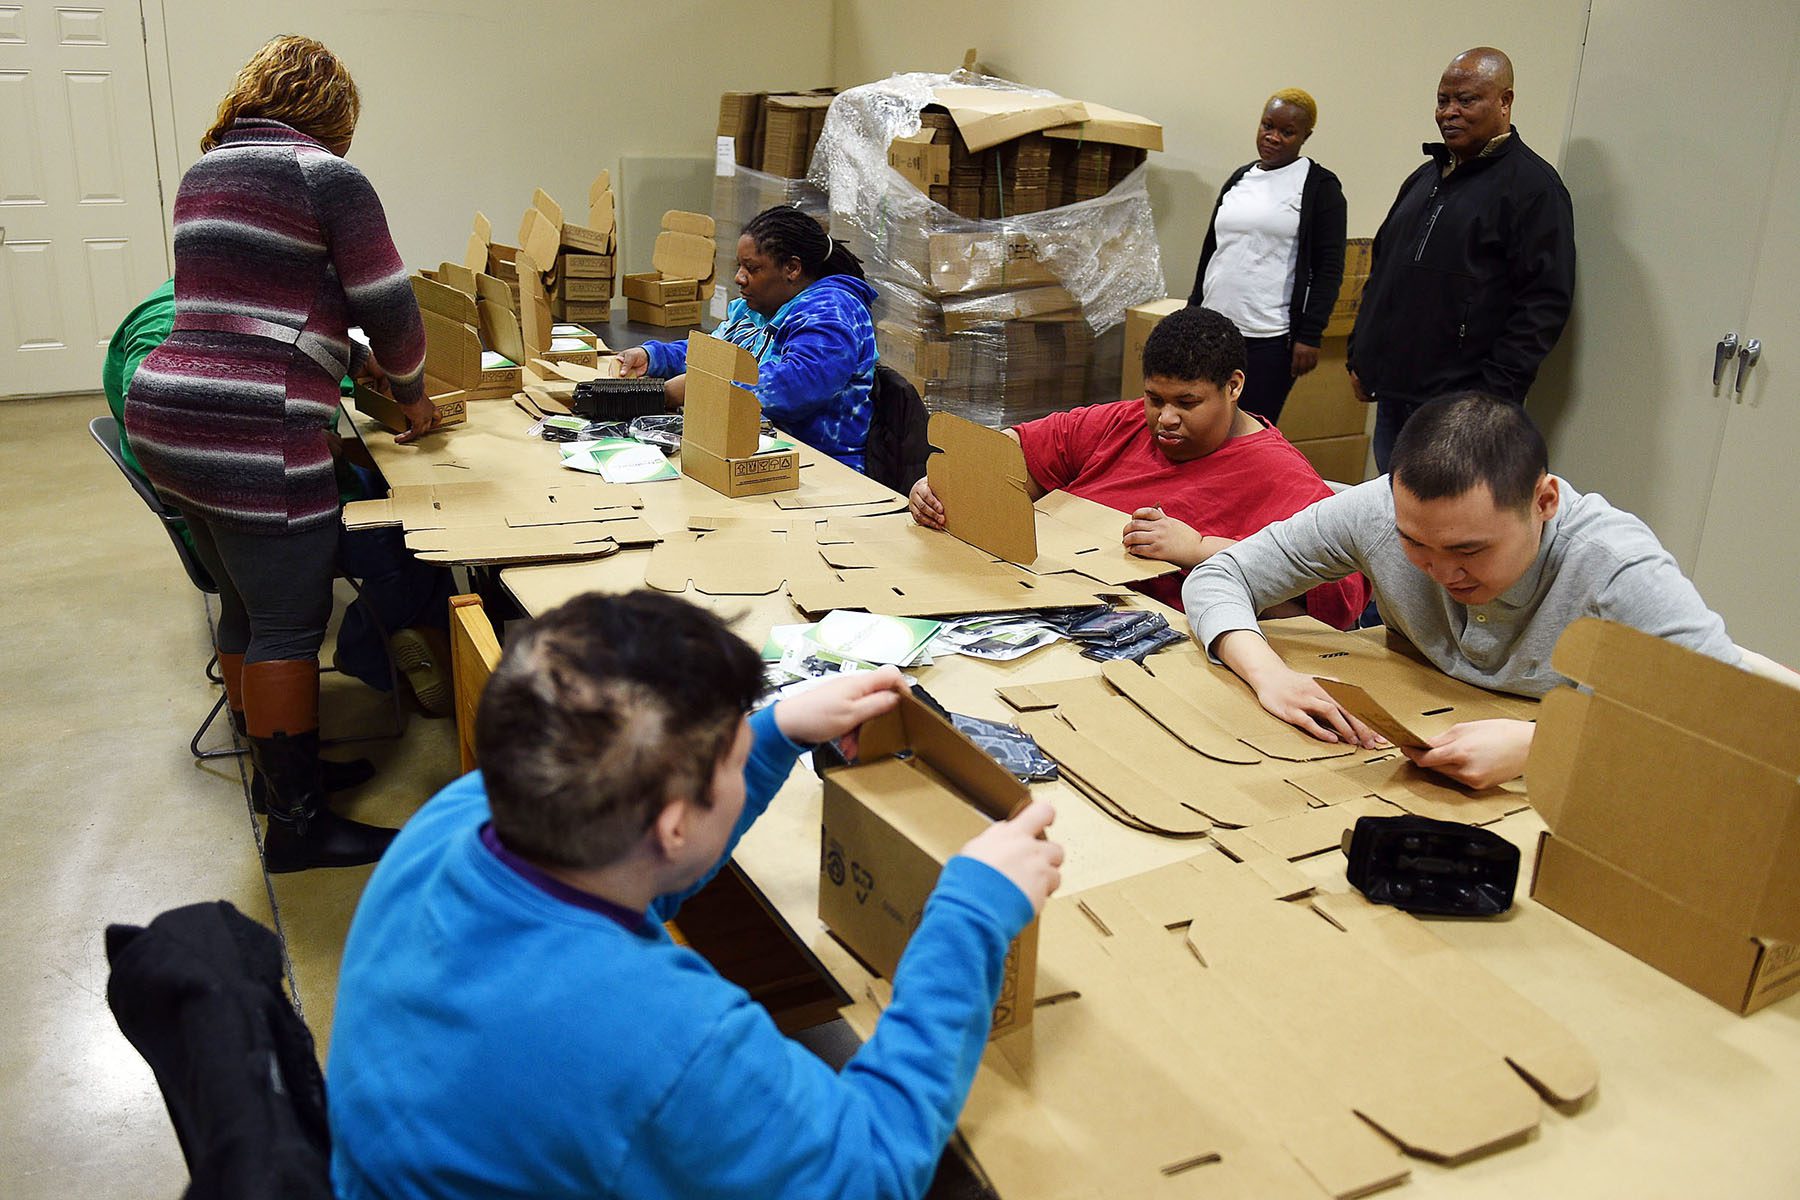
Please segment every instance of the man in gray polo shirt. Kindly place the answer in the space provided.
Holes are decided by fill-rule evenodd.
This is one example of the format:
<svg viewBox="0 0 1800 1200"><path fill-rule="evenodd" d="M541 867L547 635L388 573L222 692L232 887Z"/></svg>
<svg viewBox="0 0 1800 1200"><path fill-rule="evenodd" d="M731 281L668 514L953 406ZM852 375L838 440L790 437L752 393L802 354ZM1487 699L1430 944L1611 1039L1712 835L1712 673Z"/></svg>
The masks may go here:
<svg viewBox="0 0 1800 1200"><path fill-rule="evenodd" d="M1331 497L1216 554L1193 571L1183 590L1183 604L1200 645L1251 685L1264 709L1323 741L1346 741L1373 749L1381 739L1337 705L1312 678L1290 669L1257 632L1256 614L1317 585L1359 571L1369 580L1383 618L1447 675L1482 687L1536 698L1569 681L1550 666L1551 650L1567 625L1585 615L1623 623L1735 665L1742 656L1674 560L1642 521L1548 473L1546 443L1521 406L1470 392L1432 401L1412 416L1394 447L1390 474ZM1528 721L1494 720L1460 723L1433 740L1433 749L1410 754L1414 761L1473 787L1491 786L1523 774L1534 726Z"/></svg>

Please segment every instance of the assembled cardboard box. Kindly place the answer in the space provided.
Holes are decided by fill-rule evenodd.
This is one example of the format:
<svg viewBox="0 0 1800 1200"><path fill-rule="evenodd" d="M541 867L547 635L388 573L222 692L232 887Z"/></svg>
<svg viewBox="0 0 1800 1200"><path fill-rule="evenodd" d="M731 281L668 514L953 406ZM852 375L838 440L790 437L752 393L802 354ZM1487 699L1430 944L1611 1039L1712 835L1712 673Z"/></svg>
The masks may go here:
<svg viewBox="0 0 1800 1200"><path fill-rule="evenodd" d="M1624 626L1589 618L1572 623L1552 653L1556 669L1589 689L1564 688L1544 698L1528 766L1532 802L1550 828L1539 843L1533 898L1736 1013L1748 1013L1800 990L1800 691Z"/></svg>
<svg viewBox="0 0 1800 1200"><path fill-rule="evenodd" d="M830 931L874 971L891 980L945 863L993 821L1008 819L1030 802L1027 788L931 709L907 695L894 710L863 725L856 763L826 772L823 788L820 917ZM1035 920L1010 947L992 1025L994 1037L1030 1023L1036 993L1037 925Z"/></svg>
<svg viewBox="0 0 1800 1200"><path fill-rule="evenodd" d="M685 475L728 497L753 496L799 488L799 455L797 449L758 454L761 408L755 394L738 384L755 385L759 369L754 355L732 343L697 332L689 335L680 468Z"/></svg>
<svg viewBox="0 0 1800 1200"><path fill-rule="evenodd" d="M392 398L358 383L354 387L351 398L357 410L396 434L404 432L409 428L409 423L399 404ZM462 392L453 391L429 396L436 411L438 427L455 426L466 422L466 404Z"/></svg>
<svg viewBox="0 0 1800 1200"><path fill-rule="evenodd" d="M1163 318L1186 306L1186 299L1172 297L1164 299L1146 302L1126 309L1126 315L1120 399L1139 400L1143 395L1143 381L1142 360L1144 347L1150 333Z"/></svg>
<svg viewBox="0 0 1800 1200"><path fill-rule="evenodd" d="M627 316L630 321L662 327L685 327L698 326L702 321L703 305L699 300L682 301L663 305L659 305L636 299L627 299ZM562 313L571 319L582 319L574 302L565 302Z"/></svg>

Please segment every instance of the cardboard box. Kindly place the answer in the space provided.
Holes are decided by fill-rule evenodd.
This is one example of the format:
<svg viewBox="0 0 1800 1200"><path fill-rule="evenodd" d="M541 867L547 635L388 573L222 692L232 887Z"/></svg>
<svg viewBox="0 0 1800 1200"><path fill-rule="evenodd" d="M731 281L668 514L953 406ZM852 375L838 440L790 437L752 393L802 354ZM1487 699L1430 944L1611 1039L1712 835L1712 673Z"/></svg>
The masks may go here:
<svg viewBox="0 0 1800 1200"><path fill-rule="evenodd" d="M468 401L512 396L522 382L520 363L524 355L518 315L506 306L510 295L504 283L490 276L469 276L486 282L477 284L481 297L430 278L415 275L411 281L420 308L427 341L425 369L428 377L427 390L433 394L460 390ZM442 268L440 274L453 273Z"/></svg>
<svg viewBox="0 0 1800 1200"><path fill-rule="evenodd" d="M756 150L756 135L761 122L762 107L767 93L757 92L726 92L721 95L720 110L716 133L719 138L729 138L733 140L732 153L736 165L754 169L759 165Z"/></svg>
<svg viewBox="0 0 1800 1200"><path fill-rule="evenodd" d="M1555 668L1591 691L1564 687L1544 698L1528 765L1532 802L1549 828L1540 840L1533 898L1736 1013L1748 1013L1800 990L1800 691L1721 663L1635 629L1587 617L1570 625L1552 653Z"/></svg>
<svg viewBox="0 0 1800 1200"><path fill-rule="evenodd" d="M1293 443L1324 480L1353 485L1367 479L1367 462L1370 439L1367 435L1357 434L1348 436L1306 440Z"/></svg>
<svg viewBox="0 0 1800 1200"><path fill-rule="evenodd" d="M799 488L799 454L793 450L757 455L762 410L754 393L742 385L755 385L760 371L755 357L738 345L697 332L689 334L681 457L681 472L727 497L758 495Z"/></svg>
<svg viewBox="0 0 1800 1200"><path fill-rule="evenodd" d="M1029 235L1016 232L994 233L943 233L930 235L928 246L931 287L940 294L951 295L994 289L1032 288L1062 283L1059 277L1039 261L1036 246Z"/></svg>
<svg viewBox="0 0 1800 1200"><path fill-rule="evenodd" d="M923 393L925 381L946 378L950 369L950 345L943 340L929 337L903 321L877 321L876 334L879 359L913 381L915 387Z"/></svg>
<svg viewBox="0 0 1800 1200"><path fill-rule="evenodd" d="M556 281L553 293L566 300L579 301L611 301L614 293L614 281L610 278L565 277Z"/></svg>
<svg viewBox="0 0 1800 1200"><path fill-rule="evenodd" d="M580 278L613 278L615 274L615 259L613 255L565 252L558 255L556 262L556 274L559 279Z"/></svg>
<svg viewBox="0 0 1800 1200"><path fill-rule="evenodd" d="M826 772L823 787L820 917L830 931L876 972L890 980L945 863L993 821L1006 819L1029 804L1028 789L923 703L904 695L895 709L863 725L857 763ZM991 1037L1030 1024L1036 994L1037 924L1035 920L1009 948L999 1002L994 1010Z"/></svg>
<svg viewBox="0 0 1800 1200"><path fill-rule="evenodd" d="M399 404L389 397L358 383L354 387L351 397L356 409L395 434L405 432L410 424ZM466 423L466 404L463 394L457 390L430 396L436 412L438 426L445 427Z"/></svg>
<svg viewBox="0 0 1800 1200"><path fill-rule="evenodd" d="M552 313L557 321L608 323L612 318L613 306L612 301L574 301L558 298L552 302Z"/></svg>
<svg viewBox="0 0 1800 1200"><path fill-rule="evenodd" d="M698 326L702 321L703 305L699 300L686 301L664 305L657 305L635 299L627 299L628 317L630 321L662 327ZM573 306L565 306L571 319L575 319Z"/></svg>
<svg viewBox="0 0 1800 1200"><path fill-rule="evenodd" d="M1369 430L1374 407L1356 400L1345 366L1347 345L1344 337L1327 336L1322 340L1317 367L1294 382L1281 414L1279 428L1291 442L1366 434Z"/></svg>
<svg viewBox="0 0 1800 1200"><path fill-rule="evenodd" d="M666 277L654 272L628 274L622 278L622 293L629 300L635 300L654 305L669 305L698 299L698 282L693 278Z"/></svg>
<svg viewBox="0 0 1800 1200"><path fill-rule="evenodd" d="M930 128L922 128L918 133L898 137L889 145L888 160L890 166L922 192L929 192L931 188L948 186L950 178L950 148L948 144L934 144L934 131Z"/></svg>
<svg viewBox="0 0 1800 1200"><path fill-rule="evenodd" d="M1126 309L1125 340L1122 364L1121 399L1140 399L1143 395L1142 355L1145 343L1150 333L1162 318L1186 306L1186 299L1171 297L1163 300L1149 301Z"/></svg>

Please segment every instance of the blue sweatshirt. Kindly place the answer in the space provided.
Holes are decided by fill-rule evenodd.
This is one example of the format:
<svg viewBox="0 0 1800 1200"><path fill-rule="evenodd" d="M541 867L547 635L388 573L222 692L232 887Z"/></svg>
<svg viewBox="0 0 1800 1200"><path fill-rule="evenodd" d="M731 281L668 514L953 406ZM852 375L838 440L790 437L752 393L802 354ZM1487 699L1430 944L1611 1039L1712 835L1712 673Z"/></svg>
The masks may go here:
<svg viewBox="0 0 1800 1200"><path fill-rule="evenodd" d="M481 775L475 772L449 785L411 819L378 865L361 899L343 957L328 1069L334 1189L345 1200L409 1197L917 1197L923 1194L969 1089L985 1045L1007 946L1032 917L1024 893L994 869L967 857L950 860L896 973L891 1004L870 1041L838 1073L778 1032L768 1014L694 952L671 943L662 925L684 897L661 897L643 922L554 895L482 839L490 815ZM801 752L779 732L768 709L753 717L746 806L731 843L763 812Z"/></svg>
<svg viewBox="0 0 1800 1200"><path fill-rule="evenodd" d="M871 413L871 392L877 355L871 311L876 294L868 283L849 275L831 275L815 281L768 318L752 311L741 298L731 302L725 321L712 334L751 350L760 363L759 382L754 390L768 419L776 426L860 472L863 468ZM686 371L686 342L646 342L649 376L671 377Z"/></svg>

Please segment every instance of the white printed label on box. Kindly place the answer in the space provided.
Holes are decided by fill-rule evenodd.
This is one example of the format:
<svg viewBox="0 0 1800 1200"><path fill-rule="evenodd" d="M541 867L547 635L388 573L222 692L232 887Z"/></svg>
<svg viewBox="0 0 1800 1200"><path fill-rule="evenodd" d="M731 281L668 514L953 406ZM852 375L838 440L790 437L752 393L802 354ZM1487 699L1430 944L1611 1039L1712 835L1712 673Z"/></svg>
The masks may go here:
<svg viewBox="0 0 1800 1200"><path fill-rule="evenodd" d="M735 173L735 138L730 136L717 137L715 160L715 176L720 177L732 177Z"/></svg>
<svg viewBox="0 0 1800 1200"><path fill-rule="evenodd" d="M728 304L725 291L722 287L716 287L710 302L710 316L716 321L722 321L726 318Z"/></svg>

